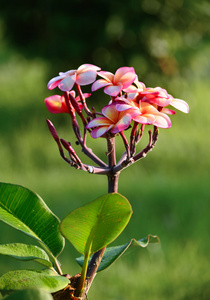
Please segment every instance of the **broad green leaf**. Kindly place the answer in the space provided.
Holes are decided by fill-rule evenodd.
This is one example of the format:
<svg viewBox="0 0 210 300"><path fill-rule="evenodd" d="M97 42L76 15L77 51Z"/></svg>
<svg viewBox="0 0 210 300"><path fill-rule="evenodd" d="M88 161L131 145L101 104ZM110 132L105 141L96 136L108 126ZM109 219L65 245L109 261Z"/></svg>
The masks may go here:
<svg viewBox="0 0 210 300"><path fill-rule="evenodd" d="M19 299L24 300L53 300L53 298L51 294L42 289L32 288L28 288L26 289L20 290L12 293L4 297L2 300L15 300Z"/></svg>
<svg viewBox="0 0 210 300"><path fill-rule="evenodd" d="M6 244L0 245L0 254L5 255L21 260L26 261L33 260L49 268L52 268L52 263L51 263L47 254L44 250L38 247L33 245L29 245L18 243L14 243L10 244Z"/></svg>
<svg viewBox="0 0 210 300"><path fill-rule="evenodd" d="M132 209L130 204L126 198L121 195L117 193L110 193L96 199L88 204L77 209L72 212L62 221L60 225L60 229L62 233L73 245L79 252L83 254L88 253L91 255L110 243L121 233L127 224L130 218L132 213Z"/></svg>
<svg viewBox="0 0 210 300"><path fill-rule="evenodd" d="M100 264L97 272L101 271L108 267L113 263L127 250L135 246L142 247L147 247L149 243L159 243L160 241L158 237L150 234L148 236L142 239L138 240L132 239L127 243L123 245L112 247L110 247L106 248L106 249L101 262ZM76 260L81 267L83 265L84 257L85 256L82 256L76 259ZM91 256L90 259L91 261Z"/></svg>
<svg viewBox="0 0 210 300"><path fill-rule="evenodd" d="M59 220L50 210L45 203L39 196L28 189L18 185L9 184L5 183L0 183L0 220L17 229L36 239L43 244L46 245L53 255L55 256L59 255L62 250L64 246L64 240L59 231Z"/></svg>
<svg viewBox="0 0 210 300"><path fill-rule="evenodd" d="M0 291L9 291L21 289L30 287L31 288L35 287L43 289L49 292L49 293L53 293L60 290L64 288L69 284L69 280L66 277L58 275L56 272L50 271L45 271L25 270L19 270L15 271L11 271L7 273L0 277Z"/></svg>

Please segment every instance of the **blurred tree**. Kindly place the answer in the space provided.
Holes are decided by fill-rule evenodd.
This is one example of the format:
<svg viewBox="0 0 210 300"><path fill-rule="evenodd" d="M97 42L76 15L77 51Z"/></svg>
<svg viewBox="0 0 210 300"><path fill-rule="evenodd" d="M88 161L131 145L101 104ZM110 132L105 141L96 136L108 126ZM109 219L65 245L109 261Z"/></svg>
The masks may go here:
<svg viewBox="0 0 210 300"><path fill-rule="evenodd" d="M9 44L28 57L42 57L50 62L53 68L65 71L68 67L72 68L86 62L97 64L103 68L115 71L117 67L124 65L133 65L141 77L151 71L160 73L160 69L167 76L172 76L183 70L193 54L209 41L210 33L209 21L210 11L210 2L202 0L122 0L109 1L101 0L75 0L58 2L54 0L36 0L32 2L23 0L12 0L1 3L1 18L4 24L4 32Z"/></svg>

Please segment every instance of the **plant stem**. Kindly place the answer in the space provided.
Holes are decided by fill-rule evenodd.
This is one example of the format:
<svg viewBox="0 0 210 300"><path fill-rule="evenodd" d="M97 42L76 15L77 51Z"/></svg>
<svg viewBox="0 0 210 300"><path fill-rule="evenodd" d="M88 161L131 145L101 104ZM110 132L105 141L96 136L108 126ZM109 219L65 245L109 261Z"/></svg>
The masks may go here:
<svg viewBox="0 0 210 300"><path fill-rule="evenodd" d="M108 162L108 166L111 170L110 174L108 174L108 193L116 193L118 192L118 188L119 172L118 173L113 172L113 169L116 164L116 160L115 145L115 139L113 138L109 138L111 139L107 139L107 148Z"/></svg>
<svg viewBox="0 0 210 300"><path fill-rule="evenodd" d="M108 175L108 193L117 193L118 191L118 186L119 174L121 173L117 173L113 175Z"/></svg>
<svg viewBox="0 0 210 300"><path fill-rule="evenodd" d="M89 257L89 252L85 255L83 264L82 269L82 270L78 286L77 287L75 294L76 297L81 297L83 294L85 287L85 282L88 265Z"/></svg>
<svg viewBox="0 0 210 300"><path fill-rule="evenodd" d="M108 166L111 170L110 174L107 175L108 179L108 193L114 193L118 192L118 181L120 172L116 173L112 173L113 168L116 164L115 144L115 140L113 136L112 138L107 138L107 150L108 162ZM87 285L85 291L86 295L88 291L96 274L97 270L99 266L105 251L106 247L104 247L94 254L89 264L87 271Z"/></svg>

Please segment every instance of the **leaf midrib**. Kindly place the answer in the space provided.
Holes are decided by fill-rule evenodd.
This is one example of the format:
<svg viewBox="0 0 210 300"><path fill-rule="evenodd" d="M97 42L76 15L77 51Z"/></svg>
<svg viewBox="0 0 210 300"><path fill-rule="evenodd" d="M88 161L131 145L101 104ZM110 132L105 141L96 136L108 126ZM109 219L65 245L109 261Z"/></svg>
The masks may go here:
<svg viewBox="0 0 210 300"><path fill-rule="evenodd" d="M93 242L90 242L94 239L91 237L93 237L96 231L98 222L99 220L98 216L100 216L103 209L108 196L110 195L107 195L105 200L103 201L101 206L100 207L99 212L97 214L96 221L93 227L90 232L88 239L86 243L85 249L84 253L88 253L89 252L91 256L92 252L92 246ZM87 247L88 244L90 244L88 248Z"/></svg>

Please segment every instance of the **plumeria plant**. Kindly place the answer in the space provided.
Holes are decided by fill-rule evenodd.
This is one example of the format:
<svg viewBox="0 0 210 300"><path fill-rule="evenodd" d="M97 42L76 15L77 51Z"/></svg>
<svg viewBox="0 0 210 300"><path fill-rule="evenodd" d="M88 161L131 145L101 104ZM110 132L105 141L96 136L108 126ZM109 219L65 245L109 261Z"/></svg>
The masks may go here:
<svg viewBox="0 0 210 300"><path fill-rule="evenodd" d="M77 169L93 174L107 175L108 181L108 189L107 194L101 196L89 203L72 211L61 221L54 215L39 196L24 187L5 183L0 183L0 219L4 222L34 238L39 242L40 246L15 243L0 245L0 254L7 255L22 260L33 260L43 265L43 270L23 270L11 271L3 275L0 279L0 290L7 300L18 296L24 299L86 299L88 291L96 274L109 266L129 248L135 246L145 247L150 243L159 243L159 237L150 234L146 237L138 240L132 239L125 244L113 247L106 247L116 239L128 223L132 214L132 207L126 198L118 193L118 185L119 175L122 170L142 159L153 149L158 139L158 128L171 128L171 121L168 115L176 114L171 106L185 113L189 111L188 105L185 101L172 97L166 90L159 87L152 88L139 81L133 67L121 67L113 74L90 64L84 64L76 70L72 70L62 73L50 80L48 84L48 90L58 88L61 92L45 99L46 108L53 114L64 113L70 116L71 124L77 143L81 148L82 152L92 161L91 165L82 161L71 144L64 139L60 138L52 122L47 120L49 130L58 147L61 156L67 164ZM59 254L63 251L65 239L72 243L75 248L82 256L76 259L81 268L81 272L73 276L63 274L62 266L58 260ZM87 146L88 138L96 139L101 138L106 140L106 148L107 162L102 159ZM93 108L89 108L88 102L93 93L99 93L102 88L108 99L107 103L99 113ZM146 124L151 126L148 132L148 143L138 150L138 145L145 131ZM124 147L121 154L121 158L117 162L115 139L122 139ZM83 93L82 86L91 85L88 93Z"/></svg>

